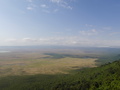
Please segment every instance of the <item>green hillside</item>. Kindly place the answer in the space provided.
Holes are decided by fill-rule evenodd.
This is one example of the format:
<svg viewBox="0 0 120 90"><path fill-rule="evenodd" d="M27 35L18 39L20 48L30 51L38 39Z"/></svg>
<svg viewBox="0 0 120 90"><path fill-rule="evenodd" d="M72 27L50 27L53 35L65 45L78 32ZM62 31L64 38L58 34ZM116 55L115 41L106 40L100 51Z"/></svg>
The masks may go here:
<svg viewBox="0 0 120 90"><path fill-rule="evenodd" d="M120 90L120 60L112 63L109 63L105 65L99 66L101 67L91 68L85 68L81 70L76 70L76 71L66 75L61 74L53 75L35 75L17 76L13 76L1 77L0 80L0 90Z"/></svg>

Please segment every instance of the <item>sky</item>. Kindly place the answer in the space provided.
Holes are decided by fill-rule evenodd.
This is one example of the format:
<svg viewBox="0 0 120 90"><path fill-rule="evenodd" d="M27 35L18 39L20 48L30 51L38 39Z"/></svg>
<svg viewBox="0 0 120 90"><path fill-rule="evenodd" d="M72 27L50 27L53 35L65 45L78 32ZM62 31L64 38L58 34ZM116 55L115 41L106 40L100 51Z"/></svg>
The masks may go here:
<svg viewBox="0 0 120 90"><path fill-rule="evenodd" d="M120 46L120 0L0 0L0 46L23 46L44 45L75 46L105 47L116 46Z"/></svg>

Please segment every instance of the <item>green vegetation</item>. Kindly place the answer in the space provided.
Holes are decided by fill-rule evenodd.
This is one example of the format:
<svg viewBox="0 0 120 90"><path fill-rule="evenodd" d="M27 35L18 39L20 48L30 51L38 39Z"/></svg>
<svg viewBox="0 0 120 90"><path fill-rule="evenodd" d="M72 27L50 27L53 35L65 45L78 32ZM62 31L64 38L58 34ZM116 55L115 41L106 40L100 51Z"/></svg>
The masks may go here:
<svg viewBox="0 0 120 90"><path fill-rule="evenodd" d="M119 60L120 59L120 55L116 54L109 54L98 58L97 62L99 63L97 64L101 64L99 65L104 64L108 63L109 62L107 61L112 62L116 60Z"/></svg>
<svg viewBox="0 0 120 90"><path fill-rule="evenodd" d="M109 63L101 66L100 67L90 68L85 68L81 70L77 70L73 72L70 74L66 74L48 75L33 75L15 76L1 77L0 80L0 90L120 90L120 60L118 61L114 61L113 63Z"/></svg>

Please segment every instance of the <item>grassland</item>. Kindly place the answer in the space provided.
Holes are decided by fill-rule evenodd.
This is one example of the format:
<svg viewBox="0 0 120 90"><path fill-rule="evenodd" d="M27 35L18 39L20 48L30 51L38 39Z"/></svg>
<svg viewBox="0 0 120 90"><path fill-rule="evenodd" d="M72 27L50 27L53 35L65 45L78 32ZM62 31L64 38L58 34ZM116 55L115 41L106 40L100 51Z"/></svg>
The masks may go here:
<svg viewBox="0 0 120 90"><path fill-rule="evenodd" d="M87 67L96 67L96 62L97 58L88 57L88 56L86 57L80 53L76 55L74 52L72 55L70 51L70 53L64 52L64 53L60 51L55 53L55 51L52 52L43 50L38 52L34 51L33 52L23 51L17 51L6 53L1 53L0 56L0 76L17 75L26 75L43 74L55 74L62 73L66 74L73 70L74 70Z"/></svg>
<svg viewBox="0 0 120 90"><path fill-rule="evenodd" d="M120 58L118 50L111 50L107 49L106 52L103 48L103 50L99 49L98 50L86 49L66 49L23 49L15 50L14 49L10 51L12 52L6 52L2 53L1 51L0 56L0 76L18 75L26 75L43 74L57 74L61 73L63 74L67 74L72 71L75 70L84 68L89 67L95 67L102 64L101 63L111 62L109 61L116 60ZM114 53L116 54L113 54Z"/></svg>

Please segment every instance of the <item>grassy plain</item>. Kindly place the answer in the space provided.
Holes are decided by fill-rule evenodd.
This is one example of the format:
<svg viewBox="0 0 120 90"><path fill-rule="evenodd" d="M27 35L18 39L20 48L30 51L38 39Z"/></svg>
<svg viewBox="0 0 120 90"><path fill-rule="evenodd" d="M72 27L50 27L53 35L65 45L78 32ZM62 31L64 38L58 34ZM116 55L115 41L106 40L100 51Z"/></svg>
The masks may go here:
<svg viewBox="0 0 120 90"><path fill-rule="evenodd" d="M116 60L120 59L120 57L119 53L120 53L119 49L111 49L105 48L101 49L97 48L79 48L61 49L51 48L53 49L48 48L46 49L30 48L24 49L19 47L19 49L11 49L10 48L10 52L6 52L2 48L0 51L0 76L18 75L26 75L43 74L57 74L62 73L66 74L70 72L71 71L88 67L95 67L102 64L110 62L114 60ZM4 51L2 54L2 50ZM9 49L7 49L8 51L9 51Z"/></svg>
<svg viewBox="0 0 120 90"><path fill-rule="evenodd" d="M0 53L0 76L17 75L26 75L43 74L53 74L62 73L66 74L70 72L69 71L78 69L86 67L96 67L96 62L97 58L91 58L89 54L86 58L83 52L76 53L74 52L72 53L71 51L67 50L62 52L61 50L44 50L40 50L38 51L14 51L6 53Z"/></svg>

